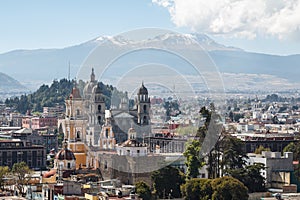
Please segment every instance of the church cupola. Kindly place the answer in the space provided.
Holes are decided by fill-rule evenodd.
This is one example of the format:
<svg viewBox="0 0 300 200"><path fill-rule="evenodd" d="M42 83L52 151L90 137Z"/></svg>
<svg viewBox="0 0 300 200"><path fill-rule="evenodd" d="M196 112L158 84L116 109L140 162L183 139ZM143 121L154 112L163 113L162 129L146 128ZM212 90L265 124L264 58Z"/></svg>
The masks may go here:
<svg viewBox="0 0 300 200"><path fill-rule="evenodd" d="M101 125L104 123L105 117L105 112L106 108L104 94L103 96L102 90L101 83L98 83L93 89L93 95L92 110L94 113L96 117L95 119L97 121L93 123Z"/></svg>
<svg viewBox="0 0 300 200"><path fill-rule="evenodd" d="M142 84L138 91L137 96L136 103L138 120L138 124L143 125L149 125L150 123L150 99L148 96L148 91L146 87L145 88L144 83L142 83Z"/></svg>
<svg viewBox="0 0 300 200"><path fill-rule="evenodd" d="M143 83L141 84L143 85L139 88L138 95L148 95L148 91L146 87L145 87Z"/></svg>
<svg viewBox="0 0 300 200"><path fill-rule="evenodd" d="M68 144L66 138L63 145L63 149L58 152L55 157L54 164L54 168L58 170L62 170L62 172L67 172L74 171L76 168L76 158L74 154L71 150L67 148Z"/></svg>
<svg viewBox="0 0 300 200"><path fill-rule="evenodd" d="M95 82L95 79L94 68L92 68L92 71L90 76L90 80L91 82Z"/></svg>

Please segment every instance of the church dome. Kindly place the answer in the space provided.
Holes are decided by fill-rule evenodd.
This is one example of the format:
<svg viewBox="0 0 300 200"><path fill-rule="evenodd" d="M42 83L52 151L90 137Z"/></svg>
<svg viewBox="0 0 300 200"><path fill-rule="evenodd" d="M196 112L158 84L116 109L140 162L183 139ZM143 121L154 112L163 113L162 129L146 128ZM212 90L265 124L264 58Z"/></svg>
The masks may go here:
<svg viewBox="0 0 300 200"><path fill-rule="evenodd" d="M90 82L89 80L88 84L86 84L83 90L83 92L85 96L85 97L91 94L93 89L93 88L97 83L96 78L95 80L94 68L92 68L92 71L90 77Z"/></svg>
<svg viewBox="0 0 300 200"><path fill-rule="evenodd" d="M71 150L67 149L64 149L60 150L57 154L55 158L59 160L74 160L76 159L74 154Z"/></svg>
<svg viewBox="0 0 300 200"><path fill-rule="evenodd" d="M67 143L65 140L64 144L64 148L57 153L55 157L55 159L60 160L76 160L75 156L73 152L67 148Z"/></svg>
<svg viewBox="0 0 300 200"><path fill-rule="evenodd" d="M83 92L85 96L86 96L92 93L93 88L95 85L95 83L93 82L89 82L89 83L85 85Z"/></svg>
<svg viewBox="0 0 300 200"><path fill-rule="evenodd" d="M148 95L148 91L146 87L145 87L143 83L142 82L142 86L139 88L138 95L144 95L142 94L147 95Z"/></svg>
<svg viewBox="0 0 300 200"><path fill-rule="evenodd" d="M92 92L94 93L92 94L101 94L102 92L100 85L100 83L99 83L95 86L94 87Z"/></svg>

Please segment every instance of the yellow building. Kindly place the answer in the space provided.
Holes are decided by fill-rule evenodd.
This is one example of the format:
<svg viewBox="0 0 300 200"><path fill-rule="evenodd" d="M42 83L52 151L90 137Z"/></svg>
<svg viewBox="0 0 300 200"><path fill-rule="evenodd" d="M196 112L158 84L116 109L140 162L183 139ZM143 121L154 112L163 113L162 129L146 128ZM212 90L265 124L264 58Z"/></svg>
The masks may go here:
<svg viewBox="0 0 300 200"><path fill-rule="evenodd" d="M81 97L79 89L75 85L68 99L65 100L66 108L65 119L59 120L59 126L61 126L64 133L64 138L68 140L68 148L74 153L76 160L76 168L82 167L86 167L86 149L84 141L86 140L86 132L87 120L85 119L84 106L84 102L82 97Z"/></svg>

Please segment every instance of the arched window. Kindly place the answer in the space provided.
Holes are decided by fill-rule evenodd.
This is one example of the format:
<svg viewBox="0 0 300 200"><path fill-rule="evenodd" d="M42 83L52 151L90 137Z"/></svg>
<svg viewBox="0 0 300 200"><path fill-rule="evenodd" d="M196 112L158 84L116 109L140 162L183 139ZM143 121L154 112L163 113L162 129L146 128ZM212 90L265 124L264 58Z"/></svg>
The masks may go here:
<svg viewBox="0 0 300 200"><path fill-rule="evenodd" d="M76 115L80 115L80 110L78 109L77 108Z"/></svg>
<svg viewBox="0 0 300 200"><path fill-rule="evenodd" d="M80 131L77 131L76 137L78 138L76 139L80 139Z"/></svg>
<svg viewBox="0 0 300 200"><path fill-rule="evenodd" d="M107 135L105 135L107 139L109 134L109 129L104 130L107 132L105 134Z"/></svg>
<svg viewBox="0 0 300 200"><path fill-rule="evenodd" d="M98 112L101 112L101 107L102 109L101 105L98 105Z"/></svg>
<svg viewBox="0 0 300 200"><path fill-rule="evenodd" d="M147 117L145 115L143 118L143 124L147 124L148 122L147 121Z"/></svg>
<svg viewBox="0 0 300 200"><path fill-rule="evenodd" d="M101 116L98 116L98 124L101 124Z"/></svg>
<svg viewBox="0 0 300 200"><path fill-rule="evenodd" d="M144 113L147 113L147 105L144 105L143 107Z"/></svg>

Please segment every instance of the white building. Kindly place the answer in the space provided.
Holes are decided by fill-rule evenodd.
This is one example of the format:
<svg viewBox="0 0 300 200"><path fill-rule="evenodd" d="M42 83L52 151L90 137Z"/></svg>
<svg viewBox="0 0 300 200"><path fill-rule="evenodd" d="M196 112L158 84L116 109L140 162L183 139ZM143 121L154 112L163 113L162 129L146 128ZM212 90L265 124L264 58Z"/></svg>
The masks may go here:
<svg viewBox="0 0 300 200"><path fill-rule="evenodd" d="M291 174L294 170L293 165L293 153L291 152L285 152L283 156L281 156L281 152L269 152L263 151L262 154L248 154L249 159L247 161L249 165L251 165L255 163L261 163L265 165L265 169L261 171L261 175L266 179L266 187L278 188L282 188L285 185L290 185L291 183Z"/></svg>
<svg viewBox="0 0 300 200"><path fill-rule="evenodd" d="M147 148L147 144L138 142L136 139L137 134L135 130L132 128L130 128L128 132L128 140L121 144L116 146L117 154L123 156L139 157L140 156L147 156L148 153Z"/></svg>

